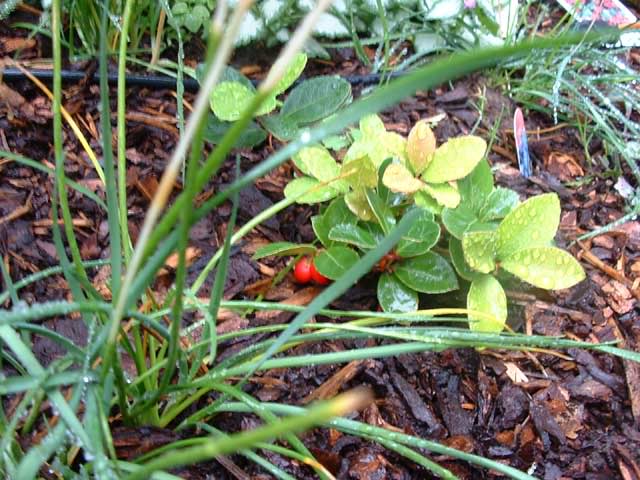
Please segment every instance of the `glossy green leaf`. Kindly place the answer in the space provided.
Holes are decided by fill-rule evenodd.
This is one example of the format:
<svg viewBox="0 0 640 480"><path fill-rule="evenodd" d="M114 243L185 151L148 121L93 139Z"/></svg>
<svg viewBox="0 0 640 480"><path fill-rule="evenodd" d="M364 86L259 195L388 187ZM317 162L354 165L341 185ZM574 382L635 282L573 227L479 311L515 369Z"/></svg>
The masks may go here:
<svg viewBox="0 0 640 480"><path fill-rule="evenodd" d="M319 272L326 277L333 280L337 280L349 270L352 266L358 262L359 256L356 251L350 248L342 246L333 246L317 255L314 260L314 265Z"/></svg>
<svg viewBox="0 0 640 480"><path fill-rule="evenodd" d="M515 191L504 188L497 188L488 196L484 205L479 213L479 218L483 221L494 220L503 218L510 212L516 208L520 202L518 195Z"/></svg>
<svg viewBox="0 0 640 480"><path fill-rule="evenodd" d="M465 260L469 266L475 270L484 273L492 272L496 268L495 257L495 233L492 231L474 231L472 232L467 232L463 235L462 244Z"/></svg>
<svg viewBox="0 0 640 480"><path fill-rule="evenodd" d="M490 167L486 159L482 159L470 174L457 182L459 191L461 195L461 202L477 214L484 205L486 200L493 190L494 186L493 175Z"/></svg>
<svg viewBox="0 0 640 480"><path fill-rule="evenodd" d="M538 246L548 246L552 241L558 228L560 217L560 205L558 197L555 193L548 193L531 198L520 205L506 216L499 226L496 232L496 247L498 258L502 260L517 251L526 248Z"/></svg>
<svg viewBox="0 0 640 480"><path fill-rule="evenodd" d="M398 279L413 290L425 293L442 293L457 289L458 285L457 279L454 271L450 264L441 256L432 252L427 252L426 254L401 261L397 265L394 272Z"/></svg>
<svg viewBox="0 0 640 480"><path fill-rule="evenodd" d="M289 65L285 73L276 86L273 92L276 96L288 89L302 73L307 63L307 55L304 53L298 53Z"/></svg>
<svg viewBox="0 0 640 480"><path fill-rule="evenodd" d="M271 256L292 256L302 254L314 254L317 248L310 244L297 244L289 242L274 242L259 248L256 251L252 257L253 260L256 260Z"/></svg>
<svg viewBox="0 0 640 480"><path fill-rule="evenodd" d="M340 175L353 189L364 188L372 188L377 186L378 175L375 167L367 155L344 164L343 163L341 170Z"/></svg>
<svg viewBox="0 0 640 480"><path fill-rule="evenodd" d="M381 307L385 312L406 313L416 311L418 307L418 293L405 285L405 284L398 280L394 274L382 273L378 279L377 288L377 297Z"/></svg>
<svg viewBox="0 0 640 480"><path fill-rule="evenodd" d="M449 239L449 252L452 263L458 275L466 280L471 281L483 274L472 269L467 263L464 257L462 242L455 237L451 236Z"/></svg>
<svg viewBox="0 0 640 480"><path fill-rule="evenodd" d="M342 195L331 202L321 215L312 216L312 226L317 237L326 248L330 247L335 243L329 239L329 233L332 227L339 224L357 224L358 218L349 210Z"/></svg>
<svg viewBox="0 0 640 480"><path fill-rule="evenodd" d="M242 113L248 106L256 94L244 84L237 82L222 82L216 86L211 95L211 107L216 116L223 121L234 121L239 119ZM256 113L256 115L263 115L275 109L276 105L275 98L268 98L263 103Z"/></svg>
<svg viewBox="0 0 640 480"><path fill-rule="evenodd" d="M442 183L440 184L425 184L424 190L441 205L448 208L456 208L460 202L460 195L456 187L453 186L448 183Z"/></svg>
<svg viewBox="0 0 640 480"><path fill-rule="evenodd" d="M465 231L468 229L469 225L478 220L475 214L471 209L468 203L465 202L459 205L457 208L453 209L445 208L442 212L442 220L448 232L452 234L457 239L461 240Z"/></svg>
<svg viewBox="0 0 640 480"><path fill-rule="evenodd" d="M347 102L351 95L351 86L346 80L333 76L321 76L302 82L292 90L283 104L280 115L286 118L289 123L298 124L306 124L315 122L330 115Z"/></svg>
<svg viewBox="0 0 640 480"><path fill-rule="evenodd" d="M440 236L440 228L438 224L433 221L433 214L427 210L422 210L421 214L408 231L397 244L396 253L403 258L415 257L423 254L429 251L437 242Z"/></svg>
<svg viewBox="0 0 640 480"><path fill-rule="evenodd" d="M406 147L408 163L416 175L420 175L424 171L432 157L436 149L436 138L427 121L421 120L415 124L408 135Z"/></svg>
<svg viewBox="0 0 640 480"><path fill-rule="evenodd" d="M423 173L422 178L429 183L442 183L462 178L472 172L476 166L483 158L485 154L487 146L485 140L479 137L469 135L450 139L445 143L436 149L432 159Z"/></svg>
<svg viewBox="0 0 640 480"><path fill-rule="evenodd" d="M327 201L338 196L341 192L327 185L323 185L317 179L305 176L291 180L284 189L285 198L294 199L297 203L306 204L313 204Z"/></svg>
<svg viewBox="0 0 640 480"><path fill-rule="evenodd" d="M355 224L339 224L332 227L329 233L329 239L336 241L353 245L365 249L372 249L377 245L377 241L374 238L368 231L364 230Z"/></svg>
<svg viewBox="0 0 640 480"><path fill-rule="evenodd" d="M204 138L206 141L216 145L220 142L233 123L220 121L212 112L207 116L207 124L204 133ZM250 122L239 137L235 145L236 148L250 148L260 144L266 139L267 133L254 122Z"/></svg>
<svg viewBox="0 0 640 480"><path fill-rule="evenodd" d="M504 258L500 264L502 268L525 281L537 287L545 289L562 289L574 286L585 278L585 273L579 262L567 252L555 247L532 247L517 251Z"/></svg>
<svg viewBox="0 0 640 480"><path fill-rule="evenodd" d="M396 223L395 217L389 207L385 204L382 201L375 191L371 190L366 190L365 195L369 206L375 218L378 222L385 233L388 234Z"/></svg>
<svg viewBox="0 0 640 480"><path fill-rule="evenodd" d="M490 315L493 319L477 315L468 315L470 330L484 332L501 332L504 328L507 317L507 300L505 292L499 282L492 275L483 275L474 280L471 285L467 298L467 309Z"/></svg>
<svg viewBox="0 0 640 480"><path fill-rule="evenodd" d="M385 170L383 177L383 182L386 187L393 192L399 193L410 194L414 193L423 188L425 184L414 176L405 166L399 163L391 163Z"/></svg>

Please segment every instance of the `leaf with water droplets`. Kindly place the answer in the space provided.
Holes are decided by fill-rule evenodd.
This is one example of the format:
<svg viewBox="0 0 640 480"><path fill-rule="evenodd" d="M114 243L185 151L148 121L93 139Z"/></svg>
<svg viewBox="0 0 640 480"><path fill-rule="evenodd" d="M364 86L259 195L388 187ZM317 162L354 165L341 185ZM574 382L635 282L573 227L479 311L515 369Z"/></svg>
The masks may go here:
<svg viewBox="0 0 640 480"><path fill-rule="evenodd" d="M513 253L502 260L500 266L507 271L527 282L537 287L550 290L569 288L582 281L585 277L585 273L579 262L569 253L558 248L557 247L538 247L526 248Z"/></svg>
<svg viewBox="0 0 640 480"><path fill-rule="evenodd" d="M416 311L418 307L418 295L416 291L408 287L396 278L395 274L384 273L379 276L377 287L377 297L381 307L386 312L406 313Z"/></svg>
<svg viewBox="0 0 640 480"><path fill-rule="evenodd" d="M468 135L450 139L445 143L436 149L432 158L422 176L423 180L429 183L442 183L463 178L474 170L476 166L483 158L485 154L487 146L486 142L482 138L475 136Z"/></svg>
<svg viewBox="0 0 640 480"><path fill-rule="evenodd" d="M329 181L339 176L340 172L340 167L327 149L321 146L312 146L303 148L296 154L292 158L295 165L305 174L313 177L321 181Z"/></svg>
<svg viewBox="0 0 640 480"><path fill-rule="evenodd" d="M293 59L287 68L285 73L276 86L273 92L274 95L278 95L288 89L300 75L306 66L307 60L307 55L304 53L298 53Z"/></svg>
<svg viewBox="0 0 640 480"><path fill-rule="evenodd" d="M500 224L496 232L496 250L499 259L503 260L511 254L524 248L549 245L552 241L558 228L560 217L560 205L558 197L555 193L549 193L530 198L508 214Z"/></svg>
<svg viewBox="0 0 640 480"><path fill-rule="evenodd" d="M322 119L332 114L348 101L351 96L351 85L345 80L335 76L319 76L301 83L290 92L283 105L280 114L287 122L299 125L312 123Z"/></svg>
<svg viewBox="0 0 640 480"><path fill-rule="evenodd" d="M399 262L395 268L395 274L399 280L412 289L424 293L442 293L454 290L458 288L458 282L454 271L450 264L441 256L433 252L427 252L426 254L408 259Z"/></svg>
<svg viewBox="0 0 640 480"><path fill-rule="evenodd" d="M353 189L362 188L373 188L377 186L378 180L378 174L375 167L367 155L343 164L340 175Z"/></svg>
<svg viewBox="0 0 640 480"><path fill-rule="evenodd" d="M467 202L462 202L456 209L445 208L442 213L442 220L448 232L458 239L462 239L464 232L468 229L469 225L476 221L477 217Z"/></svg>
<svg viewBox="0 0 640 480"><path fill-rule="evenodd" d="M216 86L211 95L211 107L215 115L220 119L226 121L235 121L239 119L242 113L253 99L256 94L245 85L238 82L223 82ZM273 110L276 105L275 97L270 97L265 100L255 115L263 115Z"/></svg>
<svg viewBox="0 0 640 480"><path fill-rule="evenodd" d="M461 195L461 203L466 206L472 211L477 214L484 205L487 198L493 190L493 175L490 167L486 159L482 159L470 174L457 182L459 191Z"/></svg>
<svg viewBox="0 0 640 480"><path fill-rule="evenodd" d="M492 275L484 275L473 280L467 298L467 308L488 315L494 318L468 314L470 330L484 332L502 332L507 318L507 301L505 293L499 282Z"/></svg>
<svg viewBox="0 0 640 480"><path fill-rule="evenodd" d="M422 120L415 124L408 135L406 147L407 153L407 158L410 165L416 175L420 175L426 167L436 149L436 137L426 121Z"/></svg>
<svg viewBox="0 0 640 480"><path fill-rule="evenodd" d="M391 163L386 169L383 176L383 184L393 192L411 194L419 190L425 186L423 182L413 176L413 175L404 165L397 163Z"/></svg>
<svg viewBox="0 0 640 480"><path fill-rule="evenodd" d="M462 244L465 259L469 266L475 270L484 273L492 272L495 268L495 233L492 231L475 231L471 232L467 232L463 235Z"/></svg>
<svg viewBox="0 0 640 480"><path fill-rule="evenodd" d="M506 188L497 188L489 195L484 205L479 213L479 217L482 221L486 221L500 219L504 217L518 206L519 202L518 194L514 191Z"/></svg>
<svg viewBox="0 0 640 480"><path fill-rule="evenodd" d="M361 118L359 122L359 126L360 130L364 136L373 137L377 135L386 132L384 124L378 115L374 114L370 114L365 116Z"/></svg>

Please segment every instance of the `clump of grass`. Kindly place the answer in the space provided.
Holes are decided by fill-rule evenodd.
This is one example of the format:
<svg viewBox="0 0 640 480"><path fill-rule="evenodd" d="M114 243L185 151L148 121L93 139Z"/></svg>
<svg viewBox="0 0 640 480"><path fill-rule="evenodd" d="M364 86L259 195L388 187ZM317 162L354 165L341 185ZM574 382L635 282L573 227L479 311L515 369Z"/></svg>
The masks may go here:
<svg viewBox="0 0 640 480"><path fill-rule="evenodd" d="M193 200L216 172L301 45L315 19L328 2L321 2L305 21L279 59L253 101L208 157L202 158L202 138L209 96L231 51L235 32L251 2L240 0L229 20L222 1L210 28L207 76L172 159L168 164L134 250L129 253L123 169L122 144L115 156L112 150L107 67L109 15L106 7L100 10L100 84L105 202L66 177L61 115L61 0L53 0L51 10L54 70L53 135L56 171L44 170L54 178L55 191L52 197L53 238L61 264L15 283L0 261L6 291L0 294L0 302L11 302L11 309L0 313L1 359L13 368L0 385L0 395L20 399L10 416L0 410L1 469L7 478L35 479L43 467L64 478L175 478L166 470L237 452L281 479L293 478L253 449L266 449L307 464L323 479L332 478L295 433L321 423L380 444L446 479L455 476L429 458L422 450L445 454L522 480L532 477L500 463L407 435L403 435L338 417L366 405L371 396L362 390L345 394L323 404L304 409L262 403L242 391L243 383L256 372L277 368L292 368L448 348L589 348L639 361L640 355L608 344L593 344L557 338L503 334L484 334L463 329L428 326L428 322L461 312L449 309L405 315L325 310L327 305L366 273L409 230L415 215L406 215L385 239L305 308L265 302L222 301L222 291L235 217L231 216L210 299L198 299L186 285L186 249L192 225L230 198L237 209L237 193L308 144L340 132L366 114L388 108L419 89L425 89L508 58L526 55L532 48L546 48L580 40L577 36L543 40L448 57L378 90L317 127L306 132L194 210ZM83 261L75 238L67 192L71 187L97 203L106 213L109 224L111 301L106 301L91 285L92 269L106 263ZM128 463L117 458L111 431L114 416L129 426L149 425L207 434L170 443ZM256 309L296 311L296 317L288 324L253 328L217 336L216 325L219 307L243 311ZM26 304L19 296L21 288L62 271L73 299ZM383 345L332 353L286 356L290 347L338 338L385 340ZM40 323L43 319L79 314L89 333L88 345L80 347ZM243 433L220 432L213 425L218 414L226 411L251 412L260 418L265 426ZM164 302L157 304L152 291L153 280L169 255L178 252L178 265L174 287ZM31 335L47 336L67 352L45 367L31 352ZM217 358L218 344L232 338L264 333L274 334L223 360ZM184 312L197 312L204 332L196 343L182 324ZM172 205L167 206L171 185L185 164L185 186ZM118 133L124 137L124 85L119 81ZM43 440L23 451L18 437L41 431ZM341 323L308 323L317 313L345 320ZM5 151L1 155L31 166L38 162ZM125 373L123 358L126 353L134 362L135 374ZM200 401L206 396L217 399L212 403ZM118 74L125 75L122 62ZM123 40L121 54L128 48Z"/></svg>

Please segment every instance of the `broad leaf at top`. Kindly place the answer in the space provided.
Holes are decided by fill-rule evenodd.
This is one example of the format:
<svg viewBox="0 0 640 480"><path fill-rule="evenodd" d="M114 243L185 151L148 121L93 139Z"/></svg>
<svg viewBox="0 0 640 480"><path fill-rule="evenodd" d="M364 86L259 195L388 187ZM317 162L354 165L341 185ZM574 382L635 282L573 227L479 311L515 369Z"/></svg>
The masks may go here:
<svg viewBox="0 0 640 480"><path fill-rule="evenodd" d="M558 228L560 217L560 205L558 197L555 193L549 193L530 198L508 214L500 224L496 232L496 249L498 258L502 260L511 254L521 249L538 246L548 246L552 241Z"/></svg>
<svg viewBox="0 0 640 480"><path fill-rule="evenodd" d="M431 160L422 175L423 180L430 183L443 183L462 178L469 174L483 158L485 154L487 146L486 142L482 138L475 136L468 135L450 139L445 143L436 149Z"/></svg>
<svg viewBox="0 0 640 480"><path fill-rule="evenodd" d="M467 308L493 317L493 319L477 315L469 314L469 325L471 330L483 332L502 332L507 318L507 301L505 292L499 282L492 275L483 275L474 280L471 285L467 298Z"/></svg>

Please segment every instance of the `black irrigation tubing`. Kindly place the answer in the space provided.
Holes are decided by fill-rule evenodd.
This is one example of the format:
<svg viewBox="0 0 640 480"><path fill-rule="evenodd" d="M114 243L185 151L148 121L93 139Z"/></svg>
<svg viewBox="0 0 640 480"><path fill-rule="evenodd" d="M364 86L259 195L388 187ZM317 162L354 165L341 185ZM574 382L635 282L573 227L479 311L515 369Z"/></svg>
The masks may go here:
<svg viewBox="0 0 640 480"><path fill-rule="evenodd" d="M126 80L127 86L139 86L157 89L170 88L175 88L176 83L176 79L172 77L164 75L150 75L126 74ZM373 74L344 76L343 78L353 86L369 86L377 84L382 80L399 77L401 73L394 72L386 75L377 73ZM5 68L3 72L0 69L0 78L4 81L18 81L27 79L25 73L16 68ZM81 81L87 79L87 73L82 71L66 70L61 70L61 78L64 83L72 83ZM27 70L35 77L43 82L50 83L53 81L53 71L44 69ZM199 82L192 78L184 78L183 83L185 90L196 92L199 88ZM108 73L108 82L111 84L116 84L119 76L115 73ZM99 73L96 72L88 77L95 83L99 83ZM305 78L300 78L295 83L301 82ZM255 84L259 83L256 79L251 81Z"/></svg>

